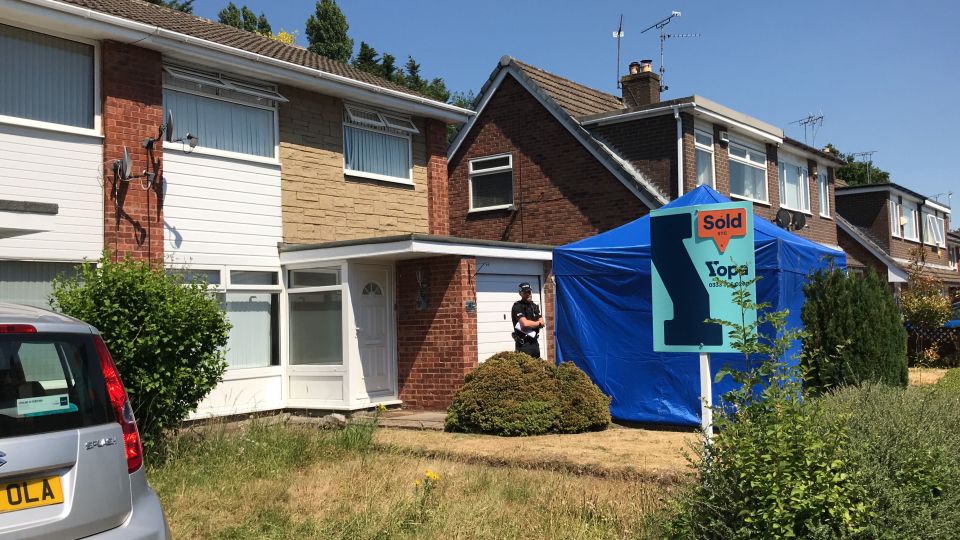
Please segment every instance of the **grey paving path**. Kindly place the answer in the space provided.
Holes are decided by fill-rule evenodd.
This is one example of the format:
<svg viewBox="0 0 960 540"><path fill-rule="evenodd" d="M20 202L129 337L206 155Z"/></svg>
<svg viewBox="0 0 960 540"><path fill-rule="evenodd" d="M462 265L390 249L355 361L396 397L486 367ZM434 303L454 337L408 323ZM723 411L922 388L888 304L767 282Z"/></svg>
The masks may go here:
<svg viewBox="0 0 960 540"><path fill-rule="evenodd" d="M379 420L379 426L383 427L427 430L442 431L446 414L446 411L411 411L399 410L397 411L389 411L383 414Z"/></svg>

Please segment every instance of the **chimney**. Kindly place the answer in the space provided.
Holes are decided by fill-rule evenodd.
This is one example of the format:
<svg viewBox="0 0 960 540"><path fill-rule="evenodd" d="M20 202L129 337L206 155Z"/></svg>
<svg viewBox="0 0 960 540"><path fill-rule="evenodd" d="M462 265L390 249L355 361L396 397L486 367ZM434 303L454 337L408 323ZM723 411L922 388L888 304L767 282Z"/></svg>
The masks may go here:
<svg viewBox="0 0 960 540"><path fill-rule="evenodd" d="M629 66L629 74L621 78L623 103L628 108L648 106L660 102L660 77L652 69L652 60L643 60L639 62L632 62Z"/></svg>

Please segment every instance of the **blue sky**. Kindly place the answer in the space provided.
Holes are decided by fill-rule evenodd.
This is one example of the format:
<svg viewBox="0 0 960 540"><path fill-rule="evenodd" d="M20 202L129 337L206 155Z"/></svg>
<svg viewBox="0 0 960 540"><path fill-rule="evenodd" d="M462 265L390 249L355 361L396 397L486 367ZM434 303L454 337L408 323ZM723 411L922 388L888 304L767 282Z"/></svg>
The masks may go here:
<svg viewBox="0 0 960 540"><path fill-rule="evenodd" d="M421 64L424 77L443 77L449 89L478 91L504 53L600 90L615 93L616 40L611 35L623 13L625 37L622 42L621 75L630 61L651 57L658 69L659 40L655 30L640 35L640 31L677 10L683 13L667 27L670 32L703 34L698 38L669 40L666 47L667 90L663 99L698 94L785 129L788 135L803 141L803 129L791 123L812 113L826 117L812 144L821 147L830 141L844 152L875 151L874 164L890 172L894 181L930 196L954 190L953 209L960 209L960 176L951 141L960 127L960 106L956 97L960 78L956 64L960 57L960 1L727 1L685 0L524 2L520 1L340 0L357 49L361 40L404 61L410 54ZM246 0L252 10L266 14L274 29L299 30L299 43L306 45L303 27L315 4L309 1ZM214 19L227 0L195 0L194 14Z"/></svg>

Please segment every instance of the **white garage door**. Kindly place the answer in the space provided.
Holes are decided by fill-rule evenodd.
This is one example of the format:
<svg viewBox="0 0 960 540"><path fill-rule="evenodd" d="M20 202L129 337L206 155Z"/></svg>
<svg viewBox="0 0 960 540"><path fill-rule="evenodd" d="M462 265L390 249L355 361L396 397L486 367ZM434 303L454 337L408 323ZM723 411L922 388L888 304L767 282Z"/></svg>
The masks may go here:
<svg viewBox="0 0 960 540"><path fill-rule="evenodd" d="M540 277L536 275L490 274L477 274L477 327L479 361L482 362L497 352L515 350L515 344L512 337L512 319L510 311L513 303L519 300L518 283L529 282L533 290L532 300L538 304L543 311ZM546 359L545 330L541 330L541 356Z"/></svg>

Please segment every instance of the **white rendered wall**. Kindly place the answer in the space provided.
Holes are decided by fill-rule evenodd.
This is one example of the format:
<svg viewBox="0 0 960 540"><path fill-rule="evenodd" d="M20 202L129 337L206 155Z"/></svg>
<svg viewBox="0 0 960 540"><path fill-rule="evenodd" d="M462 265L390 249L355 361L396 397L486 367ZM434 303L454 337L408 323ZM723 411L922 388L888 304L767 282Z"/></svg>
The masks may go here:
<svg viewBox="0 0 960 540"><path fill-rule="evenodd" d="M0 237L0 259L27 260L77 261L85 259L98 260L103 248L103 205L102 140L95 136L70 134L34 128L0 124L0 199L58 204L59 208L51 230L8 237Z"/></svg>

